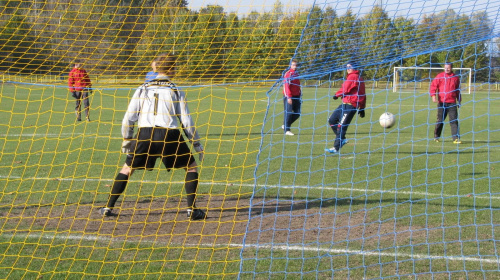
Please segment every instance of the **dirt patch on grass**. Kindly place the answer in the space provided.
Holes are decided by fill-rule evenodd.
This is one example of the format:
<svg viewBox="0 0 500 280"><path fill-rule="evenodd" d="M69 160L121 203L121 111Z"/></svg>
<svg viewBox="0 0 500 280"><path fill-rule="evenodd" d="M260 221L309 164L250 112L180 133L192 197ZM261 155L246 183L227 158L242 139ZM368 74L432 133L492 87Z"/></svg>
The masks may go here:
<svg viewBox="0 0 500 280"><path fill-rule="evenodd" d="M284 246L306 246L310 243L344 247L349 243L349 247L370 248L380 248L380 244L408 244L408 239L425 238L425 231L406 223L401 223L396 219L383 222L370 219L366 209L354 206L361 204L346 200L283 200L254 198L252 211L249 216L250 197L245 197L218 195L205 195L198 198L198 206L207 211L208 219L201 221L190 221L186 215L185 202L178 197L133 200L129 197L119 203L114 211L118 215L113 217L100 217L96 204L46 205L24 207L20 206L14 207L9 211L4 211L0 221L2 232L24 232L65 233L86 238L90 236L97 238L129 241L156 242L188 246L237 246L242 243L246 232L246 244L276 244Z"/></svg>

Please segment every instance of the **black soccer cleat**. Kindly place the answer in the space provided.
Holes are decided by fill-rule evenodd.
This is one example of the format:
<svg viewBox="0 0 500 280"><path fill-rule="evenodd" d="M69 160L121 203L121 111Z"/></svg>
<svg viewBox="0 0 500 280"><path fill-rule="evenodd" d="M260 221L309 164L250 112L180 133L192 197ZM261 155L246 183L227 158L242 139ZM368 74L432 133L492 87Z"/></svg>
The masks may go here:
<svg viewBox="0 0 500 280"><path fill-rule="evenodd" d="M112 209L105 207L99 209L99 214L104 217L111 216L116 216L116 215L112 213Z"/></svg>
<svg viewBox="0 0 500 280"><path fill-rule="evenodd" d="M199 209L188 209L187 212L187 216L192 220L201 220L206 218L206 213L203 211Z"/></svg>

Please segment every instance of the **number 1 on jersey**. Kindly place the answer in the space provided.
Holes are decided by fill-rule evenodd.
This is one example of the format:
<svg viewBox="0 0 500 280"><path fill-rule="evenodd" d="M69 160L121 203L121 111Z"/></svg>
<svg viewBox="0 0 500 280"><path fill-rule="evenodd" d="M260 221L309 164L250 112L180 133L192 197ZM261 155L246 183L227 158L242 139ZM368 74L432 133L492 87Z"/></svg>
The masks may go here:
<svg viewBox="0 0 500 280"><path fill-rule="evenodd" d="M154 109L154 115L157 115L158 107L159 95L160 94L156 93L154 95L155 100Z"/></svg>

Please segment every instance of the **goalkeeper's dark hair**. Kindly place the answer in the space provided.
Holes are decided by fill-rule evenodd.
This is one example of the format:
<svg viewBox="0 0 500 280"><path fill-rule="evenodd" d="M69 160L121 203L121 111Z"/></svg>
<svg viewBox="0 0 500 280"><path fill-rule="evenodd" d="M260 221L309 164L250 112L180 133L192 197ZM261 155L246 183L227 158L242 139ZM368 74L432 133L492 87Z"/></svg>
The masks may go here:
<svg viewBox="0 0 500 280"><path fill-rule="evenodd" d="M155 60L156 64L156 70L161 73L166 73L168 74L174 71L175 69L176 62L177 58L175 55L168 53L165 53L158 55Z"/></svg>

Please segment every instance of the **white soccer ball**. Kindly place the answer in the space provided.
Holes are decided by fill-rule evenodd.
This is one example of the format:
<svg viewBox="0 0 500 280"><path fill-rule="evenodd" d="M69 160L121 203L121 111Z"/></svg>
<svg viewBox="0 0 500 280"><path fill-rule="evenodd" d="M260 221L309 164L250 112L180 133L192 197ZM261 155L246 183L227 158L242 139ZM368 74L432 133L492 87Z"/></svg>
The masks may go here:
<svg viewBox="0 0 500 280"><path fill-rule="evenodd" d="M379 121L380 125L385 128L389 128L393 126L395 123L395 118L393 114L389 112L385 112L380 116Z"/></svg>

